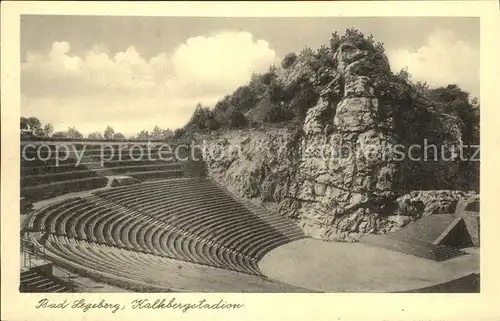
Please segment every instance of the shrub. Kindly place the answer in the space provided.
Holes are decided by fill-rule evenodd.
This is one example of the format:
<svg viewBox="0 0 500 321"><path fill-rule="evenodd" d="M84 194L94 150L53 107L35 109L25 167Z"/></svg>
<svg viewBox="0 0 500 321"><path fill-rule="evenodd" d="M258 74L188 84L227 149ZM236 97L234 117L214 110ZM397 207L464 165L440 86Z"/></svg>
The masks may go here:
<svg viewBox="0 0 500 321"><path fill-rule="evenodd" d="M211 114L208 114L204 121L203 125L201 129L204 129L209 131L216 130L220 128L220 126L218 122L215 118L212 112Z"/></svg>
<svg viewBox="0 0 500 321"><path fill-rule="evenodd" d="M232 129L237 129L245 127L247 124L247 120L243 113L239 110L233 106L231 106L231 108L226 112L226 116L228 127Z"/></svg>
<svg viewBox="0 0 500 321"><path fill-rule="evenodd" d="M255 96L259 97L263 94L264 94L266 90L266 85L270 84L271 78L272 78L270 74L265 74L261 75L254 72L251 77L251 79L248 85L249 89L253 92Z"/></svg>
<svg viewBox="0 0 500 321"><path fill-rule="evenodd" d="M314 53L312 49L311 48L306 46L307 47L303 48L299 55L301 59L308 60L313 57Z"/></svg>
<svg viewBox="0 0 500 321"><path fill-rule="evenodd" d="M179 128L174 131L174 135L173 135L175 139L183 137L186 133L185 129L181 128Z"/></svg>
<svg viewBox="0 0 500 321"><path fill-rule="evenodd" d="M316 54L317 60L317 64L316 62L315 67L310 66L316 71L323 66L333 67L335 66L335 62L333 58L333 50L323 45L318 50Z"/></svg>
<svg viewBox="0 0 500 321"><path fill-rule="evenodd" d="M297 56L295 53L291 52L286 55L285 56L282 61L281 66L283 69L287 69L289 67L297 60Z"/></svg>
<svg viewBox="0 0 500 321"><path fill-rule="evenodd" d="M67 132L56 132L51 136L54 138L68 138L69 136Z"/></svg>
<svg viewBox="0 0 500 321"><path fill-rule="evenodd" d="M265 122L273 123L285 121L288 121L294 118L294 113L283 104L274 104L269 108L264 111L263 120Z"/></svg>
<svg viewBox="0 0 500 321"><path fill-rule="evenodd" d="M319 98L312 85L308 83L300 85L300 88L292 100L290 106L296 118L302 121L305 117L308 109L312 107L316 103Z"/></svg>
<svg viewBox="0 0 500 321"><path fill-rule="evenodd" d="M252 90L249 86L240 86L233 94L229 99L232 105L236 107L240 112L245 112L252 108L258 100L257 96Z"/></svg>
<svg viewBox="0 0 500 321"><path fill-rule="evenodd" d="M279 83L278 83L274 81L268 86L268 95L272 103L287 102L292 100L295 95L294 85L287 89L289 90L284 90Z"/></svg>
<svg viewBox="0 0 500 321"><path fill-rule="evenodd" d="M332 51L336 51L342 42L346 42L347 41L355 44L359 47L363 49L374 49L380 53L384 53L385 50L382 43L375 40L373 35L371 34L367 37L360 31L355 28L349 28L351 29L346 29L345 33L341 38L337 32L332 33L330 40L330 48Z"/></svg>
<svg viewBox="0 0 500 321"><path fill-rule="evenodd" d="M262 75L262 83L266 86L270 85L275 78L276 78L276 74L269 72L268 72Z"/></svg>
<svg viewBox="0 0 500 321"><path fill-rule="evenodd" d="M198 130L207 130L209 131L218 129L220 127L219 123L216 118L214 112L207 107L202 107L202 105L198 104L191 118L186 127L191 130L197 131Z"/></svg>

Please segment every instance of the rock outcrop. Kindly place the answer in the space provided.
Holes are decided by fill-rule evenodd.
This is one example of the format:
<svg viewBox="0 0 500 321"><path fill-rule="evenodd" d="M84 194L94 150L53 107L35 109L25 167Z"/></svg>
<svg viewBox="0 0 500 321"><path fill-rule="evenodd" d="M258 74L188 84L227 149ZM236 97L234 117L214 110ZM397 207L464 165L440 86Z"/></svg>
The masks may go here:
<svg viewBox="0 0 500 321"><path fill-rule="evenodd" d="M396 199L397 205L395 211L398 215L407 216L416 219L418 218L436 214L451 214L455 213L458 201L461 199L470 199L477 195L473 192L442 190L431 190L427 191L413 191L407 194L401 196Z"/></svg>
<svg viewBox="0 0 500 321"><path fill-rule="evenodd" d="M297 222L308 235L326 240L355 241L367 233L384 233L395 230L412 220L422 216L451 211L457 199L466 194L452 191L432 192L412 192L417 190L454 188L453 178L460 171L454 148L462 143L461 124L458 118L438 112L431 102L420 96L405 82L391 73L388 60L382 52L366 45L361 38L341 42L331 54L332 66L313 69L306 61L299 59L278 74L277 81L285 92L305 83L313 86L318 96L316 103L308 109L300 128L285 128L269 130L247 130L229 133L221 137L207 137L205 144L208 150L224 150L226 155L218 160L212 152L205 155L210 174L221 183L240 196L253 199ZM228 156L227 149L238 145L239 151ZM404 219L394 219L394 215L404 216ZM423 145L435 147L424 150Z"/></svg>

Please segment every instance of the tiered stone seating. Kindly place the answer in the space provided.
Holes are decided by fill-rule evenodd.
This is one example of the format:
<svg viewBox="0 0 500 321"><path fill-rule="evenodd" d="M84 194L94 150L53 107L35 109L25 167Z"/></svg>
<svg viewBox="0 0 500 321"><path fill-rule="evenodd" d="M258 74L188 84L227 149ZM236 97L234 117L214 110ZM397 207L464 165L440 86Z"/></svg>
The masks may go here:
<svg viewBox="0 0 500 321"><path fill-rule="evenodd" d="M85 199L77 198L53 205L41 210L31 217L28 225L32 231L44 231L54 234L124 248L135 251L180 259L255 274L260 273L255 262L250 259L239 259L237 254L226 254L224 249L218 251L212 251L208 243L197 238L190 234L171 226L152 217L133 210L124 208L96 197L90 197ZM154 242L152 233L145 233L149 230L154 230L160 228L164 233ZM222 257L210 257L211 253L217 253ZM225 255L230 258L223 257Z"/></svg>
<svg viewBox="0 0 500 321"><path fill-rule="evenodd" d="M77 164L76 158L71 156L67 159L63 159L68 155L63 155L64 149L59 150L60 159L56 161L55 145L47 145L37 153L36 149L31 147L24 151L24 156L21 152L21 177L20 181L21 189L21 196L30 202L35 202L64 194L99 188L106 186L108 180L104 177L100 177L96 172L91 170L85 164ZM47 149L50 148L50 153Z"/></svg>
<svg viewBox="0 0 500 321"><path fill-rule="evenodd" d="M60 293L67 292L74 292L74 287L67 283L53 276L48 275L39 269L35 268L29 270L21 272L20 292L27 292L31 293L48 292Z"/></svg>
<svg viewBox="0 0 500 321"><path fill-rule="evenodd" d="M276 215L269 215L269 212L262 206L254 204L249 201L240 201L249 211L258 216L276 229L281 233L286 236L291 240L295 240L303 238L304 234L298 225L292 223L287 219L283 217Z"/></svg>
<svg viewBox="0 0 500 321"><path fill-rule="evenodd" d="M105 177L92 177L88 178L73 180L68 180L53 182L46 184L25 187L21 187L21 196L31 203L66 194L70 193L96 189L105 187L109 180Z"/></svg>
<svg viewBox="0 0 500 321"><path fill-rule="evenodd" d="M70 171L57 173L43 174L24 176L22 179L22 186L30 186L43 185L52 183L56 182L67 181L97 177L96 171L90 170L77 170L75 171Z"/></svg>
<svg viewBox="0 0 500 321"><path fill-rule="evenodd" d="M138 145L124 146L115 146L113 150L105 146L100 150L95 150L89 149L85 150L85 155L91 157L100 162L105 162L130 161L134 162L138 161L159 162L174 162L177 155L180 158L189 157L189 151L183 150L176 155L172 149L172 153L168 148L161 148L153 147L149 148L146 144L140 144Z"/></svg>
<svg viewBox="0 0 500 321"><path fill-rule="evenodd" d="M87 276L114 284L118 286L140 291L149 291L224 292L307 292L307 290L272 281L262 277L209 266L201 265L145 253L135 252L110 246L79 240L70 239L51 235L45 243L47 254L54 262L70 270L76 271Z"/></svg>
<svg viewBox="0 0 500 321"><path fill-rule="evenodd" d="M239 202L232 198L211 181L206 179L196 180L175 180L153 184L144 184L140 186L122 188L96 192L96 195L144 213L201 238L212 241L234 251L258 260L267 252L273 248L304 236L302 233L292 228L286 232L290 235L287 236L272 226L273 222L284 224L278 219L265 221L260 216L254 214Z"/></svg>
<svg viewBox="0 0 500 321"><path fill-rule="evenodd" d="M158 154L159 146L148 147L146 143L130 144L112 144L113 151L109 150L109 145L98 142L84 145L80 143L66 143L69 151L69 158L64 160L66 149L61 147L58 152L61 158L56 163L56 146L58 142L45 142L43 148L37 150L39 142L24 150L26 142L22 142L22 148L24 155L21 159L21 195L27 202L35 202L64 194L101 188L107 185L109 175L130 176L141 181L159 180L203 175L204 166L192 161L177 161L172 158L176 156L184 158L190 156L190 151L182 149L181 155L173 155L168 148L161 148L162 160ZM77 157L81 157L79 164Z"/></svg>
<svg viewBox="0 0 500 321"><path fill-rule="evenodd" d="M71 209L82 204L82 200L79 198L74 198L72 199L68 199L62 202L52 204L38 211L32 215L28 221L27 226L29 230L42 231L51 232L52 221L58 216L65 212L69 209Z"/></svg>
<svg viewBox="0 0 500 321"><path fill-rule="evenodd" d="M87 170L86 164L80 164L77 166L76 162L72 159L64 160L60 160L58 165L56 166L56 159L50 159L46 161L42 161L39 159L35 159L31 161L21 159L21 177L43 174L62 173L72 171Z"/></svg>
<svg viewBox="0 0 500 321"><path fill-rule="evenodd" d="M28 222L28 230L33 231L44 231L47 235L42 240L55 262L78 272L135 288L163 290L169 288L179 290L248 290L254 286L266 291L276 289L274 283L269 288L258 267L258 262L270 249L305 236L281 218L268 218L263 210L257 214L247 206L236 200L210 180L203 178L183 178L150 182L95 191L91 196L71 198L47 206L35 212ZM207 280L191 288L190 280L182 280L184 265L188 269L196 268L199 273L214 273L214 280L204 276ZM246 285L240 289L223 282L226 286L213 286L220 278L219 274L243 280ZM159 173L163 167L170 171L177 165L166 163L156 164L132 165L132 174L141 166ZM163 264L170 267L179 274L172 278L166 277L159 267ZM122 161L113 161L111 167L123 172L127 168ZM140 269L153 269L150 275ZM89 170L80 170L83 174Z"/></svg>
<svg viewBox="0 0 500 321"><path fill-rule="evenodd" d="M202 167L197 162L187 161L187 158L191 157L190 152L183 147L179 153L175 154L175 145L171 146L172 150L165 147L155 146L148 147L145 143L142 145L136 145L122 146L121 150L119 146L115 146L113 151L108 148L103 148L103 150L86 150L87 157L100 163L102 162L107 169L111 169L114 173L128 176L132 176L143 181L148 180L162 179L189 176L200 176L203 172ZM173 159L180 156L180 160Z"/></svg>

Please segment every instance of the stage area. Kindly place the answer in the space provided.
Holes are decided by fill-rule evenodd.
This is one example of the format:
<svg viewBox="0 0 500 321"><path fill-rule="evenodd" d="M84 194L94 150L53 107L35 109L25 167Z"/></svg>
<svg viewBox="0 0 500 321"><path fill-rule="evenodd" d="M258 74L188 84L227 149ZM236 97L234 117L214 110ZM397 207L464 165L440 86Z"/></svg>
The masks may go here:
<svg viewBox="0 0 500 321"><path fill-rule="evenodd" d="M309 238L295 241L272 250L260 261L259 266L262 272L270 278L293 285L326 292L389 292L406 291L426 287L460 278L470 273L479 273L479 248L465 249L469 254L442 262L438 262L360 243L340 243L326 242Z"/></svg>

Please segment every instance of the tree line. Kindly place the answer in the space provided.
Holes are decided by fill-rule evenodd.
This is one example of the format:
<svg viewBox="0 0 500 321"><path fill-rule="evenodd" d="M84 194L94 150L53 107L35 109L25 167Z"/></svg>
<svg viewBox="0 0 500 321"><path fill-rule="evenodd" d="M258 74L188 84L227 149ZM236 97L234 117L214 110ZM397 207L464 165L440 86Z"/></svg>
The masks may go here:
<svg viewBox="0 0 500 321"><path fill-rule="evenodd" d="M114 128L110 126L106 127L103 132L97 131L90 133L85 137L76 127L70 127L65 131L54 131L53 125L49 123L44 124L36 117L21 117L20 122L21 133L24 135L30 135L42 138L46 137L59 138L81 139L98 140L104 140L123 141L128 139L120 132L115 132ZM141 131L135 135L128 137L129 140L163 140L174 137L179 137L181 133L180 130L174 131L168 129L164 129L156 125L152 131L144 130Z"/></svg>

